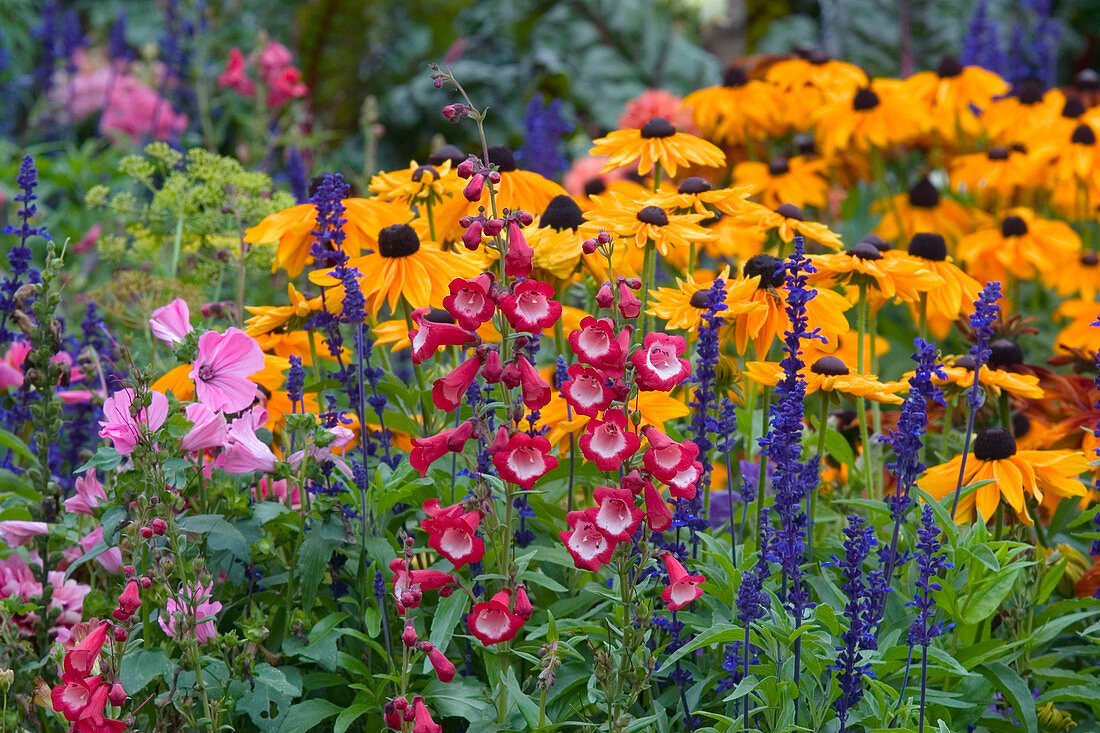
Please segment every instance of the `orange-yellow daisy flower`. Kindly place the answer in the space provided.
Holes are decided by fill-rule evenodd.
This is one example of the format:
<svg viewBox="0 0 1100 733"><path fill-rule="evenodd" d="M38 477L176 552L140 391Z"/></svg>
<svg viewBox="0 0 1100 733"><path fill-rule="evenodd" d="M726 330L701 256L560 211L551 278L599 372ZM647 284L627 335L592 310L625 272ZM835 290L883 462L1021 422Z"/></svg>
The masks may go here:
<svg viewBox="0 0 1100 733"><path fill-rule="evenodd" d="M663 208L653 203L653 199L633 200L613 194L603 197L596 197L600 206L583 214L589 223L587 229L607 229L638 248L644 248L647 241L652 241L663 257L676 248L688 249L691 243L699 243L714 239L714 235L698 225L705 217L701 214L670 214Z"/></svg>
<svg viewBox="0 0 1100 733"><path fill-rule="evenodd" d="M246 333L254 337L277 330L286 330L285 326L292 320L296 320L299 327L315 313L322 309L321 297L307 298L298 291L292 283L288 283L288 297L290 304L286 306L246 306L245 310L254 315L246 321Z"/></svg>
<svg viewBox="0 0 1100 733"><path fill-rule="evenodd" d="M611 132L608 136L595 140L590 154L610 156L604 169L609 170L637 163L638 174L645 176L658 164L668 176L675 176L678 169L691 164L716 168L725 165L725 155L720 148L701 138L679 131L664 117L654 117L640 129L627 129Z"/></svg>
<svg viewBox="0 0 1100 733"><path fill-rule="evenodd" d="M799 207L812 206L820 208L827 204L829 185L826 175L828 165L826 159L797 156L792 158L776 157L768 163L748 161L737 164L733 172L735 183L754 186L756 195L764 205L774 209L786 203Z"/></svg>
<svg viewBox="0 0 1100 733"><path fill-rule="evenodd" d="M941 234L949 244L953 244L976 227L984 225L989 219L986 214L942 195L930 180L924 178L906 194L898 194L886 200L875 202L872 206L872 211L883 214L883 218L873 232L890 242L901 243L907 242L918 232L935 232Z"/></svg>
<svg viewBox="0 0 1100 733"><path fill-rule="evenodd" d="M911 96L924 104L928 110L932 128L943 141L953 144L957 139L960 132L970 137L975 137L981 133L982 125L977 113L984 108L995 98L1008 92L1009 84L997 74L979 66L963 66L956 58L949 56L942 60L935 71L917 73L905 80L904 84Z"/></svg>
<svg viewBox="0 0 1100 733"><path fill-rule="evenodd" d="M958 246L959 257L970 273L980 280L1004 280L1007 274L1020 279L1028 279L1067 265L1079 255L1081 244L1079 237L1069 225L1062 221L1042 219L1028 209L1017 208L1012 210L1002 219L1000 227L978 231L962 239Z"/></svg>
<svg viewBox="0 0 1100 733"><path fill-rule="evenodd" d="M684 103L691 111L693 120L703 137L719 145L738 145L757 139L780 133L783 127L781 98L775 85L763 81L750 79L745 68L734 65L725 72L722 85L704 88L691 93L685 98Z"/></svg>
<svg viewBox="0 0 1100 733"><path fill-rule="evenodd" d="M896 394L901 388L900 383L886 383L879 381L874 375L862 375L851 371L844 361L834 355L820 356L800 371L806 381L806 393L811 394L820 390L846 394L888 404L900 404L904 401ZM774 386L783 378L784 370L781 364L774 362L751 361L746 364L745 376L758 384Z"/></svg>
<svg viewBox="0 0 1100 733"><path fill-rule="evenodd" d="M838 235L830 230L827 226L819 222L807 221L801 208L789 203L784 203L773 210L762 207L759 216L750 215L743 218L747 221L751 221L766 231L774 229L782 241L789 243L798 235L833 250L839 250L843 245Z"/></svg>
<svg viewBox="0 0 1100 733"><path fill-rule="evenodd" d="M945 286L943 280L917 260L900 255L887 257L871 243L864 241L841 253L811 256L812 263L817 272L809 276L811 283L843 284L848 285L865 284L886 300L896 298L903 301L915 301L921 293Z"/></svg>
<svg viewBox="0 0 1100 733"><path fill-rule="evenodd" d="M849 149L867 153L872 147L881 150L913 140L926 130L928 122L923 105L906 93L901 81L875 78L869 86L861 88L852 95L833 100L818 110L814 117L815 128L820 149L827 156Z"/></svg>

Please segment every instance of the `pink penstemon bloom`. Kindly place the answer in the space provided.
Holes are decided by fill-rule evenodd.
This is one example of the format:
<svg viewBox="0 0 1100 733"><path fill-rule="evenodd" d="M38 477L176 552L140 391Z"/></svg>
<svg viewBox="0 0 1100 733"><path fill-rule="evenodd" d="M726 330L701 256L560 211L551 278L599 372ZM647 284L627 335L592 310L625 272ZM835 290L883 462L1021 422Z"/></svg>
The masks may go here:
<svg viewBox="0 0 1100 733"><path fill-rule="evenodd" d="M115 392L104 402L103 409L105 420L101 421L99 435L111 440L116 450L123 455L130 454L143 435L147 435L161 427L167 418L169 408L167 399L161 392L151 391L151 402L149 406L140 410L137 418L131 415L131 409L135 396L134 390L127 388Z"/></svg>
<svg viewBox="0 0 1100 733"><path fill-rule="evenodd" d="M189 306L185 300L177 298L172 302L153 311L152 316L149 320L149 326L154 336L161 341L171 346L182 343L187 334L193 330L190 320Z"/></svg>
<svg viewBox="0 0 1100 733"><path fill-rule="evenodd" d="M229 328L224 334L209 330L198 339L198 355L188 376L195 380L196 398L212 410L221 410L227 412L239 412L252 405L256 395L256 384L248 378L264 368L263 352L255 340L237 328Z"/></svg>

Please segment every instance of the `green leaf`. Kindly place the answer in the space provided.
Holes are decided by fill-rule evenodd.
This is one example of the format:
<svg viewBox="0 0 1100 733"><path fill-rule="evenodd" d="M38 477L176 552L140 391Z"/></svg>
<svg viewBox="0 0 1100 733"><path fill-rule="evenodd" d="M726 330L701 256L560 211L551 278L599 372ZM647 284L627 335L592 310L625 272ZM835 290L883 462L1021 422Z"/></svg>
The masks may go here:
<svg viewBox="0 0 1100 733"><path fill-rule="evenodd" d="M304 610L308 611L312 609L320 584L324 578L324 571L336 547L344 542L344 533L343 528L330 523L316 524L307 531L305 539L299 549L296 568L302 593L301 605Z"/></svg>
<svg viewBox="0 0 1100 733"><path fill-rule="evenodd" d="M0 429L0 446L6 447L33 465L38 465L38 460L21 439L14 434L4 429Z"/></svg>
<svg viewBox="0 0 1100 733"><path fill-rule="evenodd" d="M503 679L505 685L518 707L520 712L528 726L533 729L539 725L539 706L524 693L516 677L514 667L509 667Z"/></svg>
<svg viewBox="0 0 1100 733"><path fill-rule="evenodd" d="M162 678L169 682L176 665L169 657L166 651L162 649L139 649L125 655L122 660L119 679L128 694L135 695L140 692L151 682L156 679Z"/></svg>
<svg viewBox="0 0 1100 733"><path fill-rule="evenodd" d="M494 715L492 707L486 700L487 692L483 685L469 678L457 677L450 683L443 683L436 679L432 679L422 692L425 699L431 700L438 717L459 717L471 722L479 723Z"/></svg>
<svg viewBox="0 0 1100 733"><path fill-rule="evenodd" d="M841 463L850 467L854 465L855 459L851 445L848 441L842 434L835 430L830 428L825 435L825 442L826 452L836 460Z"/></svg>
<svg viewBox="0 0 1100 733"><path fill-rule="evenodd" d="M433 617L429 639L434 646L446 652L455 629L466 610L468 598L464 593L452 593L449 597L440 599Z"/></svg>
<svg viewBox="0 0 1100 733"><path fill-rule="evenodd" d="M979 587L972 590L970 594L963 602L961 609L961 618L965 623L973 625L985 620L999 609L1007 596L1012 592L1022 568L1013 567L1006 568L991 575L991 581L983 581Z"/></svg>
<svg viewBox="0 0 1100 733"><path fill-rule="evenodd" d="M675 662L684 656L696 650L712 644L726 643L744 639L744 626L724 623L712 627L709 631L699 634L692 643L684 646L674 652L662 661L662 668L670 669Z"/></svg>
<svg viewBox="0 0 1100 733"><path fill-rule="evenodd" d="M122 457L114 448L107 446L101 446L92 457L85 463L76 469L74 473L80 473L92 468L102 469L105 472L109 472L115 469L121 463Z"/></svg>
<svg viewBox="0 0 1100 733"><path fill-rule="evenodd" d="M1035 702L1032 697L1029 688L1016 672L1002 662L989 662L977 666L975 670L988 680L998 690L1002 693L1012 706L1016 717L1023 723L1024 730L1028 733L1038 733L1038 723Z"/></svg>
<svg viewBox="0 0 1100 733"><path fill-rule="evenodd" d="M1039 585L1035 600L1035 604L1040 605L1046 603L1049 597L1064 575L1068 564L1068 559L1062 556L1056 564L1047 569Z"/></svg>
<svg viewBox="0 0 1100 733"><path fill-rule="evenodd" d="M1048 691L1042 694L1035 703L1041 705L1050 702L1076 702L1083 703L1092 707L1097 705L1100 700L1100 684L1091 684L1089 685L1071 685Z"/></svg>
<svg viewBox="0 0 1100 733"><path fill-rule="evenodd" d="M342 708L334 703L321 699L309 699L291 706L278 729L278 733L305 733L323 721L336 715L341 712Z"/></svg>
<svg viewBox="0 0 1100 733"><path fill-rule="evenodd" d="M358 702L345 709L338 715L333 728L333 733L344 733L360 717L371 710L376 708L378 705L367 702Z"/></svg>

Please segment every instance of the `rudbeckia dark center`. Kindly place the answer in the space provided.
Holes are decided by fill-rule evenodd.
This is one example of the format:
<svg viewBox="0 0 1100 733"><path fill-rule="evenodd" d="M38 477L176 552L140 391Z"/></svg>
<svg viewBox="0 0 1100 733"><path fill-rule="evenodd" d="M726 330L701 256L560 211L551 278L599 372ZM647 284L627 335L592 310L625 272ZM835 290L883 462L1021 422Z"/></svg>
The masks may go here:
<svg viewBox="0 0 1100 733"><path fill-rule="evenodd" d="M704 309L708 307L710 294L708 290L704 290L695 291L691 297L689 303L693 307L699 309Z"/></svg>
<svg viewBox="0 0 1100 733"><path fill-rule="evenodd" d="M967 369L969 371L973 371L975 367L975 362L973 357L969 355L964 355L955 360L954 365L956 367Z"/></svg>
<svg viewBox="0 0 1100 733"><path fill-rule="evenodd" d="M1042 83L1036 79L1024 79L1019 82L1016 91L1016 95L1020 103L1026 105L1034 105L1039 103L1043 99L1044 92Z"/></svg>
<svg viewBox="0 0 1100 733"><path fill-rule="evenodd" d="M974 454L977 459L983 461L990 461L1007 459L1016 453L1016 441L1012 434L1003 428L996 427L984 429L978 433L974 445Z"/></svg>
<svg viewBox="0 0 1100 733"><path fill-rule="evenodd" d="M942 59L937 68L937 74L942 78L947 78L959 76L963 72L963 67L956 57L948 55Z"/></svg>
<svg viewBox="0 0 1100 733"><path fill-rule="evenodd" d="M488 148L488 155L490 163L498 166L499 172L508 172L515 171L517 168L513 153L508 147L501 145L495 145Z"/></svg>
<svg viewBox="0 0 1100 733"><path fill-rule="evenodd" d="M425 166L419 166L411 173L411 180L414 182L421 182L426 174L430 176L430 180L434 181L439 179L440 177L437 169L430 165Z"/></svg>
<svg viewBox="0 0 1100 733"><path fill-rule="evenodd" d="M806 60L813 65L823 65L829 61L830 57L823 51L819 49L815 49L806 55Z"/></svg>
<svg viewBox="0 0 1100 733"><path fill-rule="evenodd" d="M840 358L833 356L824 356L815 361L811 367L811 371L816 374L827 376L835 376L848 375L850 372L848 368Z"/></svg>
<svg viewBox="0 0 1100 733"><path fill-rule="evenodd" d="M776 212L787 219L792 219L800 221L804 221L805 217L803 211L798 207L792 204L785 203L777 207Z"/></svg>
<svg viewBox="0 0 1100 733"><path fill-rule="evenodd" d="M389 258L398 258L405 257L415 254L420 248L419 237L411 227L405 224L397 224L384 228L379 232L378 241L378 251L381 256Z"/></svg>
<svg viewBox="0 0 1100 733"><path fill-rule="evenodd" d="M987 158L990 160L1006 160L1009 156L1009 149L1003 146L997 146L990 148L987 152Z"/></svg>
<svg viewBox="0 0 1100 733"><path fill-rule="evenodd" d="M585 182L584 187L584 194L587 196L593 196L602 194L607 188L606 184L603 179L599 177L594 177Z"/></svg>
<svg viewBox="0 0 1100 733"><path fill-rule="evenodd" d="M432 307L424 316L424 320L439 324L454 324L455 320L449 312L443 309Z"/></svg>
<svg viewBox="0 0 1100 733"><path fill-rule="evenodd" d="M945 261L947 254L947 248L944 238L937 233L916 233L912 238L908 247L908 255L932 261Z"/></svg>
<svg viewBox="0 0 1100 733"><path fill-rule="evenodd" d="M891 244L879 236L872 233L864 236L860 241L860 243L866 243L872 245L880 252L885 252L891 249Z"/></svg>
<svg viewBox="0 0 1100 733"><path fill-rule="evenodd" d="M793 142L799 154L806 156L816 155L817 152L815 139L812 135L801 133L794 137Z"/></svg>
<svg viewBox="0 0 1100 733"><path fill-rule="evenodd" d="M656 206L646 206L638 212L636 216L637 220L643 223L658 226L666 226L670 223L667 214L664 210Z"/></svg>
<svg viewBox="0 0 1100 733"><path fill-rule="evenodd" d="M466 159L467 156L456 146L451 144L445 144L430 155L427 162L431 165L441 165L447 161L450 161L452 165L456 165Z"/></svg>
<svg viewBox="0 0 1100 733"><path fill-rule="evenodd" d="M786 174L790 171L788 159L783 157L779 157L771 160L768 167L769 175L773 176L777 176Z"/></svg>
<svg viewBox="0 0 1100 733"><path fill-rule="evenodd" d="M750 80L744 68L739 66L732 66L726 70L723 76L723 86L733 88L745 85Z"/></svg>
<svg viewBox="0 0 1100 733"><path fill-rule="evenodd" d="M780 287L785 281L784 272L779 261L770 255L762 254L752 258L745 263L743 273L745 277L760 277L759 287L763 289Z"/></svg>
<svg viewBox="0 0 1100 733"><path fill-rule="evenodd" d="M1089 124L1080 124L1074 131L1071 137L1071 142L1075 144L1087 146L1095 145L1097 140L1095 132Z"/></svg>
<svg viewBox="0 0 1100 733"><path fill-rule="evenodd" d="M1097 266L1098 262L1100 262L1096 253L1088 252L1080 256L1080 263L1082 266L1093 267Z"/></svg>
<svg viewBox="0 0 1100 733"><path fill-rule="evenodd" d="M991 367L1002 367L1024 363L1024 353L1020 345L1015 342L1008 339L997 339L990 344L990 355L988 359L988 365Z"/></svg>
<svg viewBox="0 0 1100 733"><path fill-rule="evenodd" d="M1017 413L1012 418L1013 432L1016 438L1024 437L1030 430L1031 423L1029 418L1023 414Z"/></svg>
<svg viewBox="0 0 1100 733"><path fill-rule="evenodd" d="M880 99L876 93L869 88L863 88L856 93L853 100L853 110L858 111L863 111L873 109L879 105Z"/></svg>
<svg viewBox="0 0 1100 733"><path fill-rule="evenodd" d="M861 241L846 251L851 256L856 257L861 260L882 260L882 254L873 244Z"/></svg>
<svg viewBox="0 0 1100 733"><path fill-rule="evenodd" d="M692 176L681 182L678 188L678 192L682 194L697 194L712 190L712 186L710 182L703 178L696 176Z"/></svg>
<svg viewBox="0 0 1100 733"><path fill-rule="evenodd" d="M926 178L924 178L910 190L908 197L911 206L926 208L934 208L939 204L940 198L940 194L934 185Z"/></svg>
<svg viewBox="0 0 1100 733"><path fill-rule="evenodd" d="M664 138L673 136L676 132L675 128L665 117L654 117L647 122L641 129L641 137L649 139L654 138Z"/></svg>
<svg viewBox="0 0 1100 733"><path fill-rule="evenodd" d="M560 231L567 229L577 230L584 222L581 210L575 201L569 195L558 195L551 200L540 218L539 226L543 228L548 227Z"/></svg>
<svg viewBox="0 0 1100 733"><path fill-rule="evenodd" d="M1002 237L1022 236L1027 234L1029 230L1026 221L1020 217L1016 216L1006 216L1002 222Z"/></svg>
<svg viewBox="0 0 1100 733"><path fill-rule="evenodd" d="M1075 119L1081 117L1086 111L1085 107L1081 101L1075 97L1070 97L1062 108L1061 117Z"/></svg>

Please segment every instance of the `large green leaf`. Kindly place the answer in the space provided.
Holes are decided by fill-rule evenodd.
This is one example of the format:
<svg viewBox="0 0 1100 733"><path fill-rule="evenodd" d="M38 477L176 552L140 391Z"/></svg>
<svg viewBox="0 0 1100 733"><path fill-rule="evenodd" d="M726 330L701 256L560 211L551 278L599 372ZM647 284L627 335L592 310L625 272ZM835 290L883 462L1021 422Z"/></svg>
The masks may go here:
<svg viewBox="0 0 1100 733"><path fill-rule="evenodd" d="M989 662L977 666L975 670L988 680L999 691L1012 706L1015 715L1021 722L1026 733L1038 733L1038 724L1035 701L1032 697L1029 688L1016 672L1005 664L1000 662Z"/></svg>

